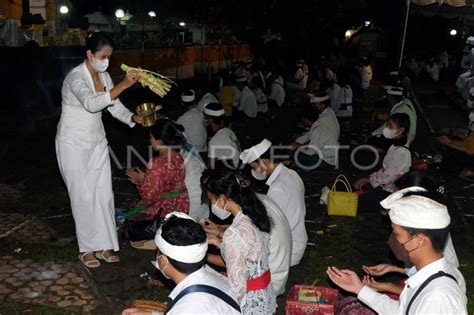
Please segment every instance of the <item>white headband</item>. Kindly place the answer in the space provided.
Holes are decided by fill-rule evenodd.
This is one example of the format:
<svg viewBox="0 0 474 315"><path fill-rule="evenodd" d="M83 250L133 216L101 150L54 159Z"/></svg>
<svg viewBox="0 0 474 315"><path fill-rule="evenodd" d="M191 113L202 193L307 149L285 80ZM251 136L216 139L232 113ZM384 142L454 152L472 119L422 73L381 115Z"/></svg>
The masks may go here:
<svg viewBox="0 0 474 315"><path fill-rule="evenodd" d="M379 203L385 209L390 209L390 206L393 202L398 200L403 197L403 195L409 192L424 192L428 191L424 188L417 186L412 186L414 187L410 187L402 189L393 193Z"/></svg>
<svg viewBox="0 0 474 315"><path fill-rule="evenodd" d="M155 108L155 112L160 110L164 107L163 106L159 104L160 105L156 105Z"/></svg>
<svg viewBox="0 0 474 315"><path fill-rule="evenodd" d="M181 99L184 102L191 102L195 100L195 92L192 90L189 91L192 92L192 95L186 95L182 94Z"/></svg>
<svg viewBox="0 0 474 315"><path fill-rule="evenodd" d="M236 80L236 82L247 82L247 78L245 77L238 77Z"/></svg>
<svg viewBox="0 0 474 315"><path fill-rule="evenodd" d="M325 101L329 99L329 95L317 96L313 94L308 94L310 98L310 103L320 103Z"/></svg>
<svg viewBox="0 0 474 315"><path fill-rule="evenodd" d="M450 225L450 217L446 206L439 203L426 197L415 195L404 197L403 196L405 192L427 191L420 187L409 187L393 194L381 202L382 206L387 209L390 209L389 214L392 223L409 228L424 229L443 229Z"/></svg>
<svg viewBox="0 0 474 315"><path fill-rule="evenodd" d="M397 88L392 88L386 91L388 92L385 92L389 95L391 95L402 96L403 94L403 89Z"/></svg>
<svg viewBox="0 0 474 315"><path fill-rule="evenodd" d="M162 254L170 258L179 262L186 263L197 263L203 260L206 255L208 247L207 239L204 243L190 245L186 246L181 246L173 245L167 242L161 235L162 231L161 227L160 227L155 237L155 242L158 248ZM191 220L197 222L185 213L177 212L173 212L166 215L165 220L172 216Z"/></svg>
<svg viewBox="0 0 474 315"><path fill-rule="evenodd" d="M214 110L210 109L206 106L203 111L205 115L216 117L224 116L225 112L223 108L218 110Z"/></svg>
<svg viewBox="0 0 474 315"><path fill-rule="evenodd" d="M248 164L253 162L255 161L270 148L272 144L268 139L264 139L263 141L256 145L248 149L243 151L240 155L240 158L244 164Z"/></svg>

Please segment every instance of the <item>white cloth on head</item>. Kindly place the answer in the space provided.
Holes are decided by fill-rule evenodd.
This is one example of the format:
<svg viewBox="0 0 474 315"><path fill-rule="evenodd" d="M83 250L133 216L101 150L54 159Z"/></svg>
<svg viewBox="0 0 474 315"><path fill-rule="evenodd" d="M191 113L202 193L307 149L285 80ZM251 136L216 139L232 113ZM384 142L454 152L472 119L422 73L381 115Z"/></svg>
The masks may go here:
<svg viewBox="0 0 474 315"><path fill-rule="evenodd" d="M468 315L466 306L467 302L465 281L460 271L444 258L442 258L425 266L414 275L408 278L398 301L394 300L385 294L379 293L365 285L356 297L379 314L390 314L405 315L408 304L422 284L425 281L432 275L442 271L453 276L456 280L446 277L441 277L434 280L420 292L414 301L410 310L410 314L439 314Z"/></svg>
<svg viewBox="0 0 474 315"><path fill-rule="evenodd" d="M124 106L119 99L111 100L110 91L114 86L111 77L107 72L98 73L105 91L97 92L85 61L68 72L62 84L62 113L58 124L55 142L57 159L60 172L67 188L76 229L76 234L80 252L92 252L107 249L119 250L114 214L114 200L109 152L105 131L102 121L102 113L105 109L111 113L113 117L132 127L136 124L132 122L133 113Z"/></svg>
<svg viewBox="0 0 474 315"><path fill-rule="evenodd" d="M337 151L339 144L340 126L334 111L330 108L326 108L319 116L319 117L313 124L309 131L296 139L295 141L301 144L306 144L312 147L302 149L301 152L310 155L314 155L319 153L313 147L317 148L321 152L323 161L331 165L336 165Z"/></svg>
<svg viewBox="0 0 474 315"><path fill-rule="evenodd" d="M250 118L254 118L257 116L258 106L256 98L254 93L249 87L245 86L242 90L240 96L238 111L243 111L246 115L246 116Z"/></svg>
<svg viewBox="0 0 474 315"><path fill-rule="evenodd" d="M213 94L209 92L204 95L197 104L197 108L202 112L206 106L207 105L211 103L219 103L219 101L214 94Z"/></svg>
<svg viewBox="0 0 474 315"><path fill-rule="evenodd" d="M266 182L269 187L267 196L276 202L286 216L290 226L292 237L292 243L291 266L299 264L305 251L308 240L305 224L306 207L305 200L305 186L300 176L294 171L279 163L271 175Z"/></svg>
<svg viewBox="0 0 474 315"><path fill-rule="evenodd" d="M175 260L179 262L188 263L197 263L203 260L206 255L208 247L207 239L202 243L198 243L191 245L187 245L183 246L171 244L162 237L162 227L160 227L157 232L155 238L155 242L158 248L162 254ZM181 212L171 212L166 215L165 220L173 216L183 219L192 220L193 222L197 222L193 218L186 214Z"/></svg>
<svg viewBox="0 0 474 315"><path fill-rule="evenodd" d="M225 111L223 107L221 107L218 109L217 110L209 108L207 105L204 109L204 114L209 116L218 117L223 116L225 115Z"/></svg>
<svg viewBox="0 0 474 315"><path fill-rule="evenodd" d="M190 93L191 91L191 95L186 95L184 92L181 96L181 100L184 102L191 102L195 101L195 94L194 90L189 90Z"/></svg>
<svg viewBox="0 0 474 315"><path fill-rule="evenodd" d="M233 315L242 314L221 299L211 294L203 292L194 292L194 293L186 295L179 300L167 314L171 315L194 314L210 314L215 315L226 314ZM195 284L207 285L216 288L230 296L235 301L238 303L238 301L230 286L228 278L218 273L207 265L205 265L200 269L190 274L175 286L175 287L168 296L173 300L185 289Z"/></svg>
<svg viewBox="0 0 474 315"><path fill-rule="evenodd" d="M255 161L270 148L272 144L268 139L264 139L258 144L250 148L245 150L240 154L240 158L244 164L248 164Z"/></svg>
<svg viewBox="0 0 474 315"><path fill-rule="evenodd" d="M198 108L193 107L178 118L177 123L182 125L185 130L184 132L187 143L191 144L200 152L205 152L207 149L207 132L206 128L204 124L204 116L202 112L197 109Z"/></svg>
<svg viewBox="0 0 474 315"><path fill-rule="evenodd" d="M330 99L330 96L327 94L320 96L318 96L310 93L308 94L309 98L309 102L312 103L320 103Z"/></svg>
<svg viewBox="0 0 474 315"><path fill-rule="evenodd" d="M292 235L288 220L278 204L269 197L265 195L256 193L257 197L264 205L268 215L272 219L273 225L270 233L269 248L269 263L271 274L271 284L277 296L284 293L289 273L292 253Z"/></svg>
<svg viewBox="0 0 474 315"><path fill-rule="evenodd" d="M237 166L239 162L240 150L240 146L239 141L235 133L229 128L225 127L217 131L215 135L211 138L208 144L208 158L214 158L218 160L227 160L232 159L234 166Z"/></svg>
<svg viewBox="0 0 474 315"><path fill-rule="evenodd" d="M442 229L448 227L450 223L450 217L446 206L428 198L422 196L412 195L389 202L385 203L384 207L390 209L389 214L392 223L405 227L420 229Z"/></svg>
<svg viewBox="0 0 474 315"><path fill-rule="evenodd" d="M182 150L181 154L183 158L185 169L185 183L188 193L190 206L189 211L189 216L196 220L201 220L209 216L209 206L201 201L202 191L200 183L200 179L203 172L206 167L204 162L199 157L192 153L184 150Z"/></svg>
<svg viewBox="0 0 474 315"><path fill-rule="evenodd" d="M404 196L406 194L410 192L424 192L428 191L425 188L417 186L411 186L413 187L408 187L397 191L393 193L380 202L380 205L385 209L390 209L389 206L393 202L398 200Z"/></svg>

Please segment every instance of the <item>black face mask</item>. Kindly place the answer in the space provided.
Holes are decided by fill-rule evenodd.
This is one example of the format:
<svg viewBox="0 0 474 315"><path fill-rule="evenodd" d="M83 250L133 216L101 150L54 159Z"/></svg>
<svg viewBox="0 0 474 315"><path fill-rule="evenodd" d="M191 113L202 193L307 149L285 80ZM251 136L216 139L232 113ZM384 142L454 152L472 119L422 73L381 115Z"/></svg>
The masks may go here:
<svg viewBox="0 0 474 315"><path fill-rule="evenodd" d="M409 254L410 253L417 249L415 249L409 252L405 249L404 245L412 240L413 240L414 237L411 238L403 244L399 242L396 238L393 233L391 233L387 242L388 245L397 259L397 260L410 264L412 264Z"/></svg>

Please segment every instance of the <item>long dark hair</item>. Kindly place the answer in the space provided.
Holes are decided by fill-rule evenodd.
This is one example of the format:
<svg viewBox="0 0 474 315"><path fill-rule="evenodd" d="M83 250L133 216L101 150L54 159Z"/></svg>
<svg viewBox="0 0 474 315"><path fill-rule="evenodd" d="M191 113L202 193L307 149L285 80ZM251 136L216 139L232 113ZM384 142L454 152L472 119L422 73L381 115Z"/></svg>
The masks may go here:
<svg viewBox="0 0 474 315"><path fill-rule="evenodd" d="M393 140L393 144L396 146L405 146L407 143L407 136L409 132L410 128L410 120L408 115L404 113L397 113L390 115L390 117L386 120L391 120L400 128L404 127L404 131L401 137Z"/></svg>
<svg viewBox="0 0 474 315"><path fill-rule="evenodd" d="M157 140L163 141L164 145L173 147L173 149L179 151L186 143L183 132L184 132L184 127L174 122L169 119L159 119L154 126L150 128L150 134Z"/></svg>
<svg viewBox="0 0 474 315"><path fill-rule="evenodd" d="M112 39L109 35L104 32L97 32L90 34L86 39L86 50L90 50L93 54L100 50L105 46L109 46L114 47L114 43Z"/></svg>
<svg viewBox="0 0 474 315"><path fill-rule="evenodd" d="M255 226L261 231L269 233L271 229L271 220L268 216L266 209L262 202L258 199L255 193L250 186L250 182L242 177L240 173L223 167L220 167L215 169L209 169L203 172L201 179L201 185L203 192L209 192L217 196L223 195L240 205L242 212L250 218Z"/></svg>

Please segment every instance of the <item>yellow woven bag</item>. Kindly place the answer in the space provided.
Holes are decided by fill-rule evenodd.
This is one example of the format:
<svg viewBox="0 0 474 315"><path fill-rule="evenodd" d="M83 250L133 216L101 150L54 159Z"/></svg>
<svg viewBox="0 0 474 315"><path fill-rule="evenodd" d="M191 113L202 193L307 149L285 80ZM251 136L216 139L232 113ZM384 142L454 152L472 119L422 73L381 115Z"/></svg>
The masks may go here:
<svg viewBox="0 0 474 315"><path fill-rule="evenodd" d="M341 174L336 179L333 185L331 190L328 194L328 208L327 206L328 215L341 216L348 216L355 217L357 213L358 205L358 195L353 192L350 184L345 176ZM338 182L343 183L346 189L346 192L336 190L336 186Z"/></svg>

